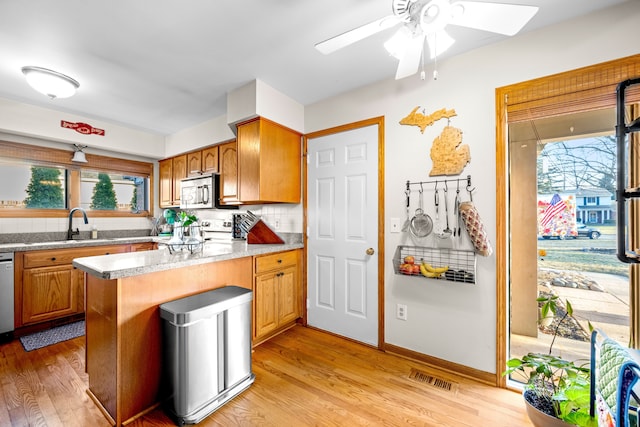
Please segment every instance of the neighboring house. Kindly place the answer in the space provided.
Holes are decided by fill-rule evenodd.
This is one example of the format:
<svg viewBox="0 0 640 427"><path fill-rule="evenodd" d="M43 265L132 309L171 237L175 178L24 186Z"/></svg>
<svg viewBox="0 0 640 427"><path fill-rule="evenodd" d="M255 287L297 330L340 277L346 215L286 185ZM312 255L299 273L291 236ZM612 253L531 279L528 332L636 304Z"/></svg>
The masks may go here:
<svg viewBox="0 0 640 427"><path fill-rule="evenodd" d="M615 220L616 204L613 198L613 194L608 190L601 188L580 188L574 191L576 198L577 213L576 215L578 223L582 223L603 224Z"/></svg>

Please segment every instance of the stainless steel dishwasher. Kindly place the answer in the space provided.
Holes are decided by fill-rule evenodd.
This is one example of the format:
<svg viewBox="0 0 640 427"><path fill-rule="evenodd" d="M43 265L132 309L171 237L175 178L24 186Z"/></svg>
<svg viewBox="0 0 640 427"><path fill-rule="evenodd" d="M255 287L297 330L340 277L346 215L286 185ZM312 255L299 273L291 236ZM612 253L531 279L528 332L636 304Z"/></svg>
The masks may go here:
<svg viewBox="0 0 640 427"><path fill-rule="evenodd" d="M14 257L14 253L0 253L0 340L9 339L13 339L14 323L14 268L13 263Z"/></svg>

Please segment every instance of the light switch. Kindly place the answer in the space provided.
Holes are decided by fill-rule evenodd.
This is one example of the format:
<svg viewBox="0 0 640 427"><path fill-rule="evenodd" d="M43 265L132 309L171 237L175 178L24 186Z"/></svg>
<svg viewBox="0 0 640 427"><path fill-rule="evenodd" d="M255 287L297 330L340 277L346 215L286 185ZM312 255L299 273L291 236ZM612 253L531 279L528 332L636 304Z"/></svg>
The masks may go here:
<svg viewBox="0 0 640 427"><path fill-rule="evenodd" d="M391 218L390 221L391 228L390 232L393 233L399 233L401 230L401 224L400 226L401 221L400 218Z"/></svg>

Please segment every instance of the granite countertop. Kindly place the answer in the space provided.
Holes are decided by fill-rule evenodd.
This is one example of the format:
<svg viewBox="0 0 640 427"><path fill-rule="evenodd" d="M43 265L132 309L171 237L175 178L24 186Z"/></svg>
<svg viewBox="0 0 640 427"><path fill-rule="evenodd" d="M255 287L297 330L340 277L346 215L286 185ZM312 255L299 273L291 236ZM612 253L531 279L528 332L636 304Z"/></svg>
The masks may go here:
<svg viewBox="0 0 640 427"><path fill-rule="evenodd" d="M192 254L186 250L171 253L166 245L160 244L159 250L125 253L89 257L77 258L73 260L73 266L94 276L104 279L117 279L177 268L226 260L303 248L303 244L299 242L280 244L248 244L244 241L216 243L206 242L202 250Z"/></svg>
<svg viewBox="0 0 640 427"><path fill-rule="evenodd" d="M0 252L19 252L52 249L62 249L84 247L138 243L151 242L160 242L167 241L169 237L147 236L139 237L125 237L111 238L91 239L69 240L65 240L38 242L4 243L0 245Z"/></svg>

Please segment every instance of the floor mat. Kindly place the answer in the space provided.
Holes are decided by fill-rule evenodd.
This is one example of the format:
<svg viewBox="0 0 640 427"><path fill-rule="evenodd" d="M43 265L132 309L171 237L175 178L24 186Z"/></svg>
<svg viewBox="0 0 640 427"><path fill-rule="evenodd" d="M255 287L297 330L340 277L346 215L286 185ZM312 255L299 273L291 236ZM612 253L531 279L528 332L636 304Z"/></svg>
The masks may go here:
<svg viewBox="0 0 640 427"><path fill-rule="evenodd" d="M27 352L81 336L85 334L85 323L84 320L60 326L47 330L38 332L28 335L19 338L24 348Z"/></svg>

